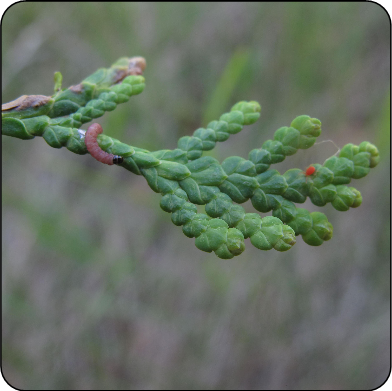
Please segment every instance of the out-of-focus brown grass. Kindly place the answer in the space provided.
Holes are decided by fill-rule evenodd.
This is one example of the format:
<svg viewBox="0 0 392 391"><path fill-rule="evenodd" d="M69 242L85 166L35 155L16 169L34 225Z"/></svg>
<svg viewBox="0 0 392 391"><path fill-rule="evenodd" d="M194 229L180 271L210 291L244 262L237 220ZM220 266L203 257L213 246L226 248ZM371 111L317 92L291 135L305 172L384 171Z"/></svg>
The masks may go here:
<svg viewBox="0 0 392 391"><path fill-rule="evenodd" d="M160 196L151 191L144 179L119 168L105 167L89 157L50 148L41 137L28 141L2 136L3 375L12 386L24 389L373 389L385 381L389 371L389 281L390 233L389 76L390 24L386 11L373 3L42 3L16 3L5 14L2 27L3 53L3 103L25 94L52 94L54 71L62 71L64 87L78 82L101 66L108 66L122 56L142 55L147 61L145 92L100 119L106 133L133 145L150 149L176 148L176 140L219 116L239 100L258 100L263 107L260 120L215 149L212 155L220 160L233 154L244 157L298 115L307 113L323 122L322 140L330 139L340 146L367 140L379 146L382 162L365 178L352 183L364 195L362 207L341 213L328 206L322 209L334 226L334 238L320 247L309 247L300 239L288 253L262 252L252 247L248 239L245 253L229 261L197 250L192 239L186 238L159 207ZM325 143L298 153L276 167L280 171L322 162L337 151L332 144ZM319 210L307 202L305 208Z"/></svg>

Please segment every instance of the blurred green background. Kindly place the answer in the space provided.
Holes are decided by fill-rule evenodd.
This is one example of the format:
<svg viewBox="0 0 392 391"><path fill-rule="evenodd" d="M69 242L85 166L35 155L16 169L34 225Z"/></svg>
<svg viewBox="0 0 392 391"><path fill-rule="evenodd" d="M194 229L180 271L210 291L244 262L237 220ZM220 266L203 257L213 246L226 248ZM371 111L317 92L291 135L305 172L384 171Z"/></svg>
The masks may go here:
<svg viewBox="0 0 392 391"><path fill-rule="evenodd" d="M53 72L62 71L64 87L79 82L98 68L111 66L119 57L141 55L147 59L145 91L100 119L106 133L129 144L152 150L176 147L177 139L217 118L239 100L257 100L263 106L260 120L220 145L210 154L220 160L232 155L247 157L248 152L273 136L274 131L302 113L321 119L324 127L320 140L333 140L338 146L367 140L379 146L382 161L368 176L351 184L363 193L362 207L339 213L329 205L322 210L334 226L334 238L320 247L308 247L299 236L296 246L286 253L258 251L247 239L245 253L231 260L221 260L213 254L200 252L159 207L160 196L150 189L143 177L100 164L90 157L50 148L41 137L28 141L2 136L3 375L11 385L23 389L368 389L378 387L389 374L390 141L390 39L390 21L385 10L375 3L356 2L296 3L49 3L35 2L14 4L4 15L2 26L3 104L23 94L53 94ZM332 143L323 143L287 159L275 167L282 172L291 167L305 168L311 163L321 163L337 151ZM306 201L306 209L321 210Z"/></svg>

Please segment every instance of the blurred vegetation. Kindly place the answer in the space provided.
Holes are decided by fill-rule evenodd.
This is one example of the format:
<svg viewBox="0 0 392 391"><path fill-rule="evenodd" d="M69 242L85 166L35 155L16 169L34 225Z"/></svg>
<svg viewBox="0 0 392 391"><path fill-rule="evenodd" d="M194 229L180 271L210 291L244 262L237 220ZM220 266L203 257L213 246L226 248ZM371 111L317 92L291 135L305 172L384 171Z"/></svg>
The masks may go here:
<svg viewBox="0 0 392 391"><path fill-rule="evenodd" d="M389 374L390 142L390 23L387 13L378 4L366 2L278 3L151 3L81 2L67 3L19 2L6 11L2 25L3 104L23 94L52 94L54 71L63 72L63 87L77 83L99 67L108 66L120 57L140 55L147 59L146 90L100 120L106 133L132 145L149 149L175 148L177 139L214 119L240 100L257 100L262 106L261 120L210 152L220 160L231 155L245 156L299 114L309 114L323 122L322 140L332 139L338 146L367 140L380 147L381 163L369 176L353 184L363 195L361 208L340 213L328 206L323 210L334 227L334 238L320 247L310 247L299 240L289 253L262 252L251 246L239 257L226 261L198 250L159 207L160 196L151 191L144 179L117 168L103 166L90 157L50 148L41 137L26 141L2 136L3 375L12 386L24 389L363 389L377 388ZM276 167L280 170L322 162L337 151L332 143L323 143L287 159ZM318 209L306 202L308 210Z"/></svg>

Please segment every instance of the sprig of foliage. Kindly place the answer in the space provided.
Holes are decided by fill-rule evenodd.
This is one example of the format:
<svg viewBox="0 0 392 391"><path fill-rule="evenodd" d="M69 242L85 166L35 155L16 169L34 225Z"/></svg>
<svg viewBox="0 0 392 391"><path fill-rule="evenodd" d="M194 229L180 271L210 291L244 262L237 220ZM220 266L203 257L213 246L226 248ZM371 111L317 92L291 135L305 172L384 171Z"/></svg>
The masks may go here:
<svg viewBox="0 0 392 391"><path fill-rule="evenodd" d="M120 59L109 68L99 69L76 86L72 86L67 89L57 91L53 96L33 95L24 95L9 103L2 105L2 134L23 139L31 139L37 136L42 136L49 145L55 148L60 148L64 146L72 152L80 154L86 154L87 150L80 136L78 129L82 124L89 122L93 119L101 117L105 112L114 110L118 104L127 102L131 96L143 92L145 84L143 76L135 75L135 69L144 69L143 61L138 57L128 59L124 58ZM60 77L56 71L55 80L55 90L58 90Z"/></svg>
<svg viewBox="0 0 392 391"><path fill-rule="evenodd" d="M105 151L123 158L122 166L135 174L144 176L152 190L162 195L160 205L163 210L172 214L173 224L183 227L184 235L194 237L196 246L203 251L214 252L220 258L232 258L245 250L244 239L250 238L252 245L262 250L275 249L279 251L289 250L296 242L296 236L300 235L307 244L317 246L332 238L333 227L324 214L296 207L295 203L304 203L308 196L316 206L323 206L329 203L339 212L360 206L362 199L360 192L354 188L347 186L352 179L359 179L367 175L379 162L378 148L366 141L357 146L349 144L343 147L338 156L333 156L325 161L323 165L314 164L310 175L299 169L291 169L282 174L269 166L280 162L302 149L311 148L321 133L321 122L304 114L295 118L289 126L281 127L276 131L272 140L267 140L260 148L251 150L247 160L237 156L229 157L221 163L209 156L202 156L203 152L213 149L217 142L222 142L242 130L245 125L253 124L260 116L260 105L254 101L249 102L241 101L232 107L231 111L222 115L218 120L210 122L206 127L197 129L192 136L180 137L176 150L151 151L131 146L103 134L97 137L99 147ZM121 59L107 69L99 70L76 86L61 91L61 77L57 74L55 82L55 94L51 97L25 96L2 106L3 134L24 139L42 136L49 145L55 148L65 147L77 154L88 153L84 141L84 132L79 129L81 125L103 115L105 111L113 111L118 104L128 101L131 96L141 93L144 88L144 78L139 74L144 70L145 62L139 58ZM257 213L246 213L241 204L250 199L256 211L264 213L272 211L272 216L262 217ZM197 213L197 205L205 205L205 213Z"/></svg>

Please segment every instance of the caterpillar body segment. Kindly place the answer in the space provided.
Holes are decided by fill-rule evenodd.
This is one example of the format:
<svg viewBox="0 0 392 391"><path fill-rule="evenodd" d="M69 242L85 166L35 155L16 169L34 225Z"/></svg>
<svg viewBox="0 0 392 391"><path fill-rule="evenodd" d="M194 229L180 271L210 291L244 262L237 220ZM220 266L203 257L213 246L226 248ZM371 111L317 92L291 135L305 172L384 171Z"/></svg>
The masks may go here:
<svg viewBox="0 0 392 391"><path fill-rule="evenodd" d="M88 151L91 155L93 157L97 160L105 164L111 165L116 164L121 164L123 161L123 157L109 153L102 150L98 144L97 140L97 136L103 132L102 128L99 124L95 123L90 125L86 132L85 137L85 141L86 147Z"/></svg>

